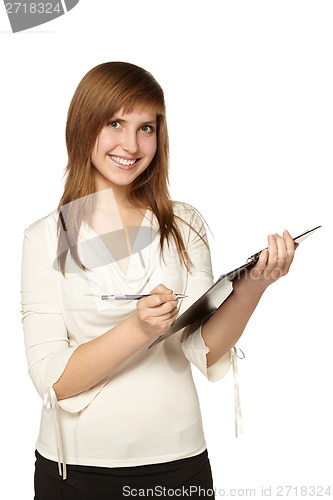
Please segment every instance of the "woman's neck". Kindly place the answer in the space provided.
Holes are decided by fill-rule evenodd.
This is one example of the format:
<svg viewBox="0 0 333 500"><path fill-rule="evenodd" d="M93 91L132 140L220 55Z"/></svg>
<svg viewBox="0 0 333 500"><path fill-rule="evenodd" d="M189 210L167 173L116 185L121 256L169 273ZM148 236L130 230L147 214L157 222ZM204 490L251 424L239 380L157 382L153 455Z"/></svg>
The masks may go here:
<svg viewBox="0 0 333 500"><path fill-rule="evenodd" d="M110 225L116 224L119 229L119 225L126 226L141 226L147 207L141 206L143 207L136 206L130 201L127 195L123 192L109 188L95 192L94 194L93 209L93 214L91 222L92 225L95 229L99 228L99 232L103 228L104 232L105 232L107 224L109 232L111 229Z"/></svg>

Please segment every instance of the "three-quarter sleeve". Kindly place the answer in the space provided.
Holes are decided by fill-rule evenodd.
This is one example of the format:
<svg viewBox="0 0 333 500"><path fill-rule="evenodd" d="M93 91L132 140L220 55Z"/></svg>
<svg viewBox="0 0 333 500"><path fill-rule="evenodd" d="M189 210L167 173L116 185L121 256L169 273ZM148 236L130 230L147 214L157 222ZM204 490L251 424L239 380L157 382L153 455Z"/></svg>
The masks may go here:
<svg viewBox="0 0 333 500"><path fill-rule="evenodd" d="M229 352L221 357L213 364L207 367L207 359L206 355L211 350L207 347L201 334L203 320L200 319L185 329L183 334L182 349L187 359L193 364L206 376L209 381L217 381L222 379L228 372L232 362L231 356Z"/></svg>
<svg viewBox="0 0 333 500"><path fill-rule="evenodd" d="M48 387L52 385L59 379L75 348L69 346L67 331L58 303L52 274L52 268L47 258L33 243L26 231L23 246L21 302L22 306L22 316L25 346L29 373L39 394L43 397Z"/></svg>
<svg viewBox="0 0 333 500"><path fill-rule="evenodd" d="M61 376L70 358L78 345L70 342L67 329L60 306L53 266L52 252L49 252L49 245L47 228L41 223L30 228L25 232L23 245L22 264L21 295L22 317L26 355L29 374L40 396L44 398L49 388L53 386ZM59 401L59 405L67 411L77 412L89 405L107 381L104 380L97 385L81 394Z"/></svg>

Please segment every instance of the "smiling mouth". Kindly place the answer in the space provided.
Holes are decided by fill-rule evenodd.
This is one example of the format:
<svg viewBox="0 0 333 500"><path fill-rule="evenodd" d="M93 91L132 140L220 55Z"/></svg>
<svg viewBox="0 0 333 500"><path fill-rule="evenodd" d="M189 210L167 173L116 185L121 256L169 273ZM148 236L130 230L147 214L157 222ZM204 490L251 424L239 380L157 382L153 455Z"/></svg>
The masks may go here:
<svg viewBox="0 0 333 500"><path fill-rule="evenodd" d="M139 158L133 159L128 159L121 157L112 155L108 155L112 162L117 166L123 169L128 170L129 170L134 167L139 160Z"/></svg>

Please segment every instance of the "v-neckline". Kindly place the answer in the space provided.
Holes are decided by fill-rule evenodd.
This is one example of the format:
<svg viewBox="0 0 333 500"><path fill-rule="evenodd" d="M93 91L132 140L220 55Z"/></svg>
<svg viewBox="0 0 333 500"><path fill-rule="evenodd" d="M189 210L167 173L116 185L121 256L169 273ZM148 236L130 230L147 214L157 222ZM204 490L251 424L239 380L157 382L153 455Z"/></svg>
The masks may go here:
<svg viewBox="0 0 333 500"><path fill-rule="evenodd" d="M143 214L141 225L133 226L124 226L115 231L108 233L98 234L95 229L85 222L83 222L83 239L85 239L85 235L88 231L87 240L94 239L97 243L94 247L94 251L99 253L103 262L112 264L116 264L115 269L122 274L123 278L130 279L129 272L131 264L137 253L140 260L140 266L135 269L138 271L140 267L145 270L146 266L142 256L142 251L151 244L157 235L157 227L155 230L153 222L154 214L149 208ZM147 245L137 244L140 235L142 239ZM122 231L125 237L122 241L117 239L122 237ZM139 278L136 275L134 279Z"/></svg>

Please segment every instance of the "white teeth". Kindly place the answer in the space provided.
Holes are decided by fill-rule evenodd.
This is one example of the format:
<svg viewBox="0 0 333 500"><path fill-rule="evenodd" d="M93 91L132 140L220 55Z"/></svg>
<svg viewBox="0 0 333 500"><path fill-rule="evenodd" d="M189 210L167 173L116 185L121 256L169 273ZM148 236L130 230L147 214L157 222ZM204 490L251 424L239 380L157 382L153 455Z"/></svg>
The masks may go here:
<svg viewBox="0 0 333 500"><path fill-rule="evenodd" d="M135 160L128 160L115 156L111 156L110 154L110 158L116 162L123 165L128 166L135 165L133 164L137 161Z"/></svg>

